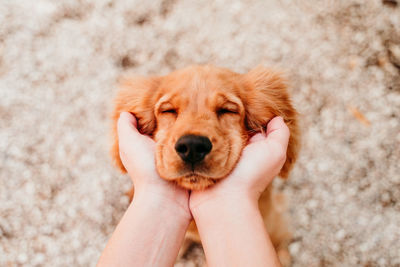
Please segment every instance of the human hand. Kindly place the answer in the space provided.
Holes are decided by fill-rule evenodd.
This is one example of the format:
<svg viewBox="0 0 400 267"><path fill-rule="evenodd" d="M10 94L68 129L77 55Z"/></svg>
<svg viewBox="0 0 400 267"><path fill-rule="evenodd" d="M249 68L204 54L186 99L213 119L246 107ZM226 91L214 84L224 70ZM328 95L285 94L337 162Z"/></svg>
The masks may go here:
<svg viewBox="0 0 400 267"><path fill-rule="evenodd" d="M261 194L276 175L278 175L286 159L286 154L290 133L288 128L281 117L274 117L268 124L266 134L258 133L250 139L249 143L244 149L241 157L236 167L230 175L212 187L202 191L195 191L191 192L190 201L190 209L194 217L197 208L205 204L218 205L220 204L225 205L231 203L236 203L248 200L254 204L256 204Z"/></svg>
<svg viewBox="0 0 400 267"><path fill-rule="evenodd" d="M192 217L189 209L189 195L188 191L176 185L161 178L158 174L156 170L154 154L155 146L155 142L148 136L140 134L137 128L137 122L135 117L130 112L121 112L117 126L118 130L120 158L134 185L135 190L134 201L137 199L145 199L141 202L148 204L162 205L165 208L183 210L185 216Z"/></svg>

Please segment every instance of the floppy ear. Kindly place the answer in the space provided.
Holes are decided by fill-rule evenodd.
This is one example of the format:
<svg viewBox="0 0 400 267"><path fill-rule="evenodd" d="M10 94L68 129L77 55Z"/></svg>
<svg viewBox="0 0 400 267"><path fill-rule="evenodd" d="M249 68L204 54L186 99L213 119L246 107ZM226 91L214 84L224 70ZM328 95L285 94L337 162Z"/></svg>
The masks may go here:
<svg viewBox="0 0 400 267"><path fill-rule="evenodd" d="M154 112L154 107L156 100L156 93L160 78L154 77L137 77L133 78L125 79L120 82L120 90L116 96L114 109L112 115L113 131L112 135L113 143L111 150L111 156L116 165L121 171L126 172L126 171L120 159L119 152L119 146L117 130L117 122L121 112L125 111L134 114L138 122L138 130L143 134L152 135L156 127L156 124Z"/></svg>
<svg viewBox="0 0 400 267"><path fill-rule="evenodd" d="M300 134L297 121L297 113L292 105L285 82L279 73L274 72L264 67L260 66L255 68L248 73L243 75L243 82L245 91L242 98L246 109L246 126L251 135L255 131L260 131L266 128L267 123L275 116L282 116L290 131L290 136L287 153L287 159L279 175L283 178L287 178L290 171L297 158Z"/></svg>

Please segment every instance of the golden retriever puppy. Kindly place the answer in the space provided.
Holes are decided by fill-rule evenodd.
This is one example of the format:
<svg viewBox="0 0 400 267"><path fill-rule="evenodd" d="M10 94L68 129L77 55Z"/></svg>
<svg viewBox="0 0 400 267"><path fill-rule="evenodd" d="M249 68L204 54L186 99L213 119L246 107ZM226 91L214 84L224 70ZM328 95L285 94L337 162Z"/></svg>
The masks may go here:
<svg viewBox="0 0 400 267"><path fill-rule="evenodd" d="M119 168L125 172L119 156L118 139L116 127L119 114L123 111L131 112L137 117L139 131L152 137L156 143L156 165L159 175L164 179L175 182L182 187L192 190L201 190L213 185L230 174L240 157L241 153L249 138L256 133L264 130L271 119L278 115L283 117L291 132L287 153L287 159L279 175L286 179L297 157L299 133L297 122L297 114L291 103L284 81L279 74L263 67L258 67L245 74L238 74L227 69L207 65L205 66L192 66L163 76L126 78L121 84L121 89L116 98L113 120L114 143L112 149L112 156ZM279 197L274 194L270 185L262 195L259 201L259 207L273 243L283 264L289 264L290 258L287 247L291 237L279 208ZM195 224L192 223L187 234L187 239L200 241Z"/></svg>

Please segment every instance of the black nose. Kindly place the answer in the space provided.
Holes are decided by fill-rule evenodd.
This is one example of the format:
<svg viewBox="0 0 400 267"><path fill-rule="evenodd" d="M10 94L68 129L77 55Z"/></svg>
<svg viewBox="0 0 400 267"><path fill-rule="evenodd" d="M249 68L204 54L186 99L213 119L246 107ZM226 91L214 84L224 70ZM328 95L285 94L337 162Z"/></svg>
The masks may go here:
<svg viewBox="0 0 400 267"><path fill-rule="evenodd" d="M207 154L211 151L212 147L212 143L207 137L195 135L184 135L178 139L175 145L175 149L178 154L184 161L193 164L202 161Z"/></svg>

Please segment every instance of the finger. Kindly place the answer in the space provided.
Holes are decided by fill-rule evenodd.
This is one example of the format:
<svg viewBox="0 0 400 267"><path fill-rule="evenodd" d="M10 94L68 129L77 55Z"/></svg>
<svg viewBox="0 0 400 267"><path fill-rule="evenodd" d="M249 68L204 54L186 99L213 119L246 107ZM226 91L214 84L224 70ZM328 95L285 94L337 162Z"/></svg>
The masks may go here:
<svg viewBox="0 0 400 267"><path fill-rule="evenodd" d="M118 136L119 138L120 150L124 150L120 147L126 148L131 147L135 147L137 151L145 150L149 144L151 148L154 144L154 141L148 136L143 135L136 129L137 123L135 116L128 112L122 112L118 120L117 127Z"/></svg>
<svg viewBox="0 0 400 267"><path fill-rule="evenodd" d="M117 129L119 140L119 149L120 157L126 169L130 174L136 172L141 169L146 170L153 169L154 157L154 141L149 137L141 134L136 128L137 124L136 118L131 113L127 112L122 112L118 120L117 125Z"/></svg>
<svg viewBox="0 0 400 267"><path fill-rule="evenodd" d="M250 138L249 143L252 143L262 141L266 139L266 138L265 134L259 133L256 134Z"/></svg>
<svg viewBox="0 0 400 267"><path fill-rule="evenodd" d="M137 132L137 121L135 117L135 116L128 112L121 112L118 121L117 128L118 126L118 131L123 129L125 130L126 128L135 129L136 129Z"/></svg>
<svg viewBox="0 0 400 267"><path fill-rule="evenodd" d="M133 153L131 148L135 148L134 151L138 151L143 146L142 137L138 131L136 127L137 124L136 119L131 113L127 112L122 112L118 120L117 125L117 130L118 134L119 142L120 153L129 154Z"/></svg>
<svg viewBox="0 0 400 267"><path fill-rule="evenodd" d="M289 141L290 133L289 129L285 123L282 117L278 116L279 117L274 117L269 123L268 122L266 136L267 134L267 142L276 142L278 143L286 150Z"/></svg>
<svg viewBox="0 0 400 267"><path fill-rule="evenodd" d="M122 116L124 118L128 120L136 127L137 127L137 122L136 118L133 114L129 112L123 111L122 113L121 111L120 117Z"/></svg>
<svg viewBox="0 0 400 267"><path fill-rule="evenodd" d="M267 139L265 135L261 133L258 133L251 138L249 143L243 150L242 155L239 161L240 165L244 164L245 169L248 171L254 170L258 170L261 166L265 166L266 163L269 162L270 152L269 146L266 141Z"/></svg>
<svg viewBox="0 0 400 267"><path fill-rule="evenodd" d="M120 141L125 140L131 140L136 138L140 136L140 134L137 129L137 123L136 119L131 113L127 112L122 112L118 120L117 125L117 130Z"/></svg>

